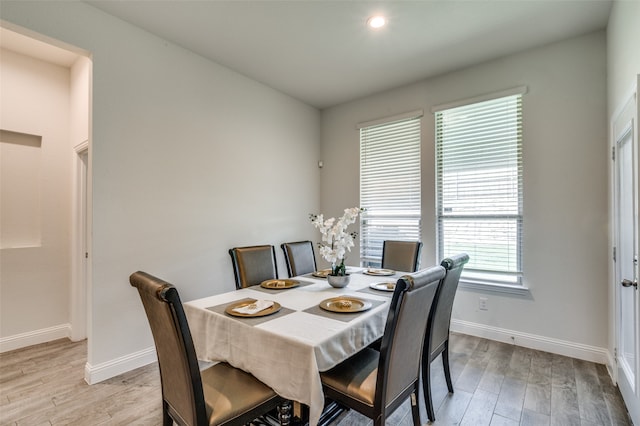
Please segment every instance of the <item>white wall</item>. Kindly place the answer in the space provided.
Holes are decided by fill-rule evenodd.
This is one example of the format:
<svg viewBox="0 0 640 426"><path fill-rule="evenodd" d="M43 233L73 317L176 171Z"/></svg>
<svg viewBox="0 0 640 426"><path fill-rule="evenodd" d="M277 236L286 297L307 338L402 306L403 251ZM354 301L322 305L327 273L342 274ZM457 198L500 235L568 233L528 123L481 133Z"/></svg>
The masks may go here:
<svg viewBox="0 0 640 426"><path fill-rule="evenodd" d="M235 288L228 249L234 246L282 242L316 237L307 215L319 208L319 173L317 165L319 151L320 115L315 109L103 13L82 2L3 2L2 19L90 51L93 60L92 131L90 138L93 226L90 253L92 275L88 381L95 381L148 361L152 340L140 300L127 281L130 273L142 269L178 285L183 301ZM277 250L280 274L286 274L281 251Z"/></svg>
<svg viewBox="0 0 640 426"><path fill-rule="evenodd" d="M69 235L71 163L68 151L69 131L69 94L70 76L69 69L2 49L0 55L0 71L1 111L0 128L11 131L42 136L39 170L40 204L36 214L40 224L40 242L33 245L19 248L3 248L0 252L0 337L3 342L3 348L14 349L14 341L25 341L38 344L39 335L50 337L63 337L69 335L69 320L70 240ZM20 185L20 181L14 181L9 185Z"/></svg>
<svg viewBox="0 0 640 426"><path fill-rule="evenodd" d="M432 106L524 85L529 89L523 98L524 118L524 283L531 289L531 298L461 290L457 294L453 314L454 322L468 326L465 330L496 337L513 331L517 342L526 345L536 341L538 346L603 361L607 340L607 266L607 153L605 33L597 32L513 55L325 110L322 119L322 155L325 166L322 170L321 191L322 211L332 215L346 207L358 204L358 153L359 139L356 123L421 109L425 112L422 122L422 148L423 267L437 263L435 248L435 223L434 120L430 111ZM478 311L478 296L488 297L488 311Z"/></svg>

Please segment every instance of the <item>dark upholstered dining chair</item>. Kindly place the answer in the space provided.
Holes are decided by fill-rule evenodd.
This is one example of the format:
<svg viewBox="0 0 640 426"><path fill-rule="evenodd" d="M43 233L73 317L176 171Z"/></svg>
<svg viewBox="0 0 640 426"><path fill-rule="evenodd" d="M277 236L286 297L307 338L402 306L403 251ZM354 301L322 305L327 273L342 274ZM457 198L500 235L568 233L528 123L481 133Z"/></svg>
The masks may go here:
<svg viewBox="0 0 640 426"><path fill-rule="evenodd" d="M431 363L438 355L442 354L442 359L446 381L449 392L454 393L451 377L449 361L449 344L450 324L453 304L461 273L469 258L465 252L441 261L441 265L446 269L446 275L439 284L430 313L425 338L422 360L422 378L425 403L429 420L434 422L435 416L431 391L430 368Z"/></svg>
<svg viewBox="0 0 640 426"><path fill-rule="evenodd" d="M404 272L414 272L419 269L420 257L422 242L418 241L405 241L385 240L383 243L383 251L382 255L381 268Z"/></svg>
<svg viewBox="0 0 640 426"><path fill-rule="evenodd" d="M200 371L191 335L178 292L174 286L144 272L137 271L130 276L131 285L137 288L149 321L156 348L161 379L163 418L163 426L172 425L174 421L180 425L200 426L211 425L242 425L270 411L283 401L273 390L250 374L222 362Z"/></svg>
<svg viewBox="0 0 640 426"><path fill-rule="evenodd" d="M444 268L439 265L419 272L401 277L397 282L391 301L380 351L366 348L327 372L320 373L325 396L349 407L372 419L375 426L384 425L388 416L410 396L411 400L413 423L417 426L421 424L418 402L421 352L430 309L438 284L445 274Z"/></svg>
<svg viewBox="0 0 640 426"><path fill-rule="evenodd" d="M316 271L316 264L315 255L312 241L299 241L297 242L291 242L280 244L284 254L289 276L290 277L311 273Z"/></svg>
<svg viewBox="0 0 640 426"><path fill-rule="evenodd" d="M237 289L245 288L250 286L257 285L266 280L278 278L277 266L274 246L270 245L261 245L257 246L236 247L229 250L232 261L236 286Z"/></svg>

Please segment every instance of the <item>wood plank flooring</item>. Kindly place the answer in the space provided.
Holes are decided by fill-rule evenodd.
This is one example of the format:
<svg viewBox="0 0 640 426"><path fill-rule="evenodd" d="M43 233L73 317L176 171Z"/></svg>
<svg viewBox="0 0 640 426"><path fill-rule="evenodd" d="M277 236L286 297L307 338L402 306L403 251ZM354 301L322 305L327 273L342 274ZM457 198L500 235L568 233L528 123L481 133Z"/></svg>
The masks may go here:
<svg viewBox="0 0 640 426"><path fill-rule="evenodd" d="M618 390L612 383L604 366L588 362L465 335L452 334L450 360L455 393L448 395L440 358L435 360L432 369L432 382L436 415L435 425L509 426L514 425L578 425L582 426L605 425L631 425ZM0 426L83 425L161 425L160 386L157 365L153 364L91 386L83 381L87 342L61 340L0 354ZM333 422L337 426L362 426L372 424L369 420L350 410ZM412 425L408 401L389 418L387 423L393 426ZM426 411L421 403L421 416L424 424L427 420Z"/></svg>

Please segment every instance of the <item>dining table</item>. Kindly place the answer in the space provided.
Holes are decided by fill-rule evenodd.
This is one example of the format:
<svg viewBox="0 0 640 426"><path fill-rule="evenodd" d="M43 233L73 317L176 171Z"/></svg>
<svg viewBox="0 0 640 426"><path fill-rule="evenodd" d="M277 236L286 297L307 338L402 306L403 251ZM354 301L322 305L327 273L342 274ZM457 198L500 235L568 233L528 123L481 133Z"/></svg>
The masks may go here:
<svg viewBox="0 0 640 426"><path fill-rule="evenodd" d="M183 303L198 359L213 362L224 362L250 373L270 387L283 398L308 406L308 421L311 426L318 425L325 404L320 375L374 342L383 335L394 284L405 273L387 270L349 267L350 282L345 288L334 288L326 281L326 270L285 279L269 280L257 285L189 301ZM263 306L269 306L258 312L253 312Z"/></svg>

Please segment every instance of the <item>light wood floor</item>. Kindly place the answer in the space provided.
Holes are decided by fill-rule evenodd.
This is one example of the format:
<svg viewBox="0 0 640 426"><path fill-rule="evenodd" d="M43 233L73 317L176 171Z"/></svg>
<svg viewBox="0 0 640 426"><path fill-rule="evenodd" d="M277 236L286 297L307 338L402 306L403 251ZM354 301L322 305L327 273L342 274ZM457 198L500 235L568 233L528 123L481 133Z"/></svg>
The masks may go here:
<svg viewBox="0 0 640 426"><path fill-rule="evenodd" d="M435 425L582 425L630 425L620 394L611 381L604 366L592 363L455 333L451 341L450 357L455 394L447 394L440 358L434 361L432 375L436 416ZM5 353L0 355L0 425L92 425L161 425L160 391L157 365L153 364L91 386L83 381L86 358L86 342L71 343L65 339ZM336 426L364 426L372 422L350 410L335 421ZM387 424L411 426L410 408L407 402L392 415ZM423 424L427 421L426 412L421 404Z"/></svg>

